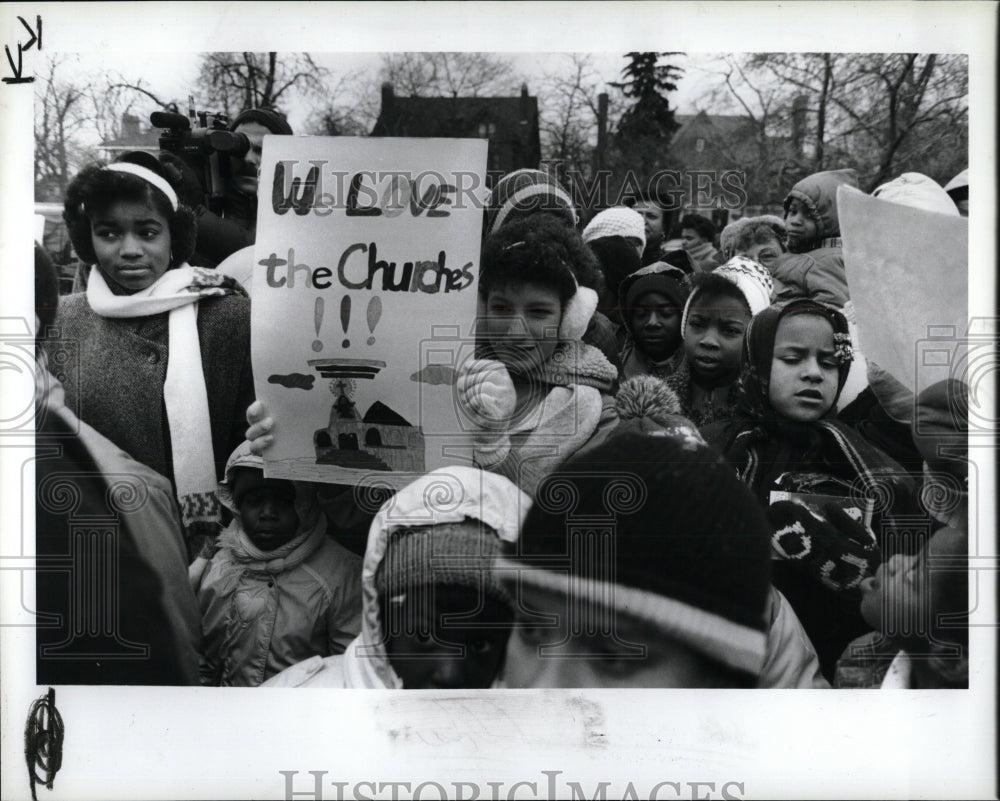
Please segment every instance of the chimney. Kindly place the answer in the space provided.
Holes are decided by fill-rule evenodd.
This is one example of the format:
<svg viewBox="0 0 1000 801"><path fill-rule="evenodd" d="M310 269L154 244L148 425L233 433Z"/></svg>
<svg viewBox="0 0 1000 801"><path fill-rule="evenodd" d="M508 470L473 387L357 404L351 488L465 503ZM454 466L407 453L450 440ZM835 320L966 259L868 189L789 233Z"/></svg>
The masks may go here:
<svg viewBox="0 0 1000 801"><path fill-rule="evenodd" d="M129 139L133 139L138 138L141 134L139 117L125 112L122 116L122 123L121 128L122 134L122 138Z"/></svg>
<svg viewBox="0 0 1000 801"><path fill-rule="evenodd" d="M791 139L793 148L796 155L801 155L806 132L807 112L808 99L806 95L797 95L794 99L792 104L791 119Z"/></svg>
<svg viewBox="0 0 1000 801"><path fill-rule="evenodd" d="M392 84L389 82L384 82L381 87L381 100L382 114L386 117L390 116L392 112L394 104L394 93Z"/></svg>
<svg viewBox="0 0 1000 801"><path fill-rule="evenodd" d="M520 120L522 125L527 125L530 118L530 104L528 90L526 83L522 83L520 94Z"/></svg>

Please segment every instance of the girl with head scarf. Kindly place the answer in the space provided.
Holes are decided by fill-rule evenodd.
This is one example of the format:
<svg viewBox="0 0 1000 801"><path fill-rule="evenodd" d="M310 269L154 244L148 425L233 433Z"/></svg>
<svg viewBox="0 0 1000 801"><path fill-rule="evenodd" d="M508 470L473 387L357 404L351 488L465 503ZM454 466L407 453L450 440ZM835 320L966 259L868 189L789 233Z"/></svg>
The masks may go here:
<svg viewBox="0 0 1000 801"><path fill-rule="evenodd" d="M851 639L866 630L858 612L859 584L874 572L880 557L908 547L893 518L912 510L913 482L900 466L834 417L837 400L846 380L852 357L847 321L839 311L806 298L768 307L751 321L743 345L737 419L704 427L702 433L734 466L770 514L775 531L772 541L775 586L789 599L816 648L825 674L830 678L837 658ZM852 509L872 511L870 530L850 516ZM794 500L771 501L773 492L791 493Z"/></svg>

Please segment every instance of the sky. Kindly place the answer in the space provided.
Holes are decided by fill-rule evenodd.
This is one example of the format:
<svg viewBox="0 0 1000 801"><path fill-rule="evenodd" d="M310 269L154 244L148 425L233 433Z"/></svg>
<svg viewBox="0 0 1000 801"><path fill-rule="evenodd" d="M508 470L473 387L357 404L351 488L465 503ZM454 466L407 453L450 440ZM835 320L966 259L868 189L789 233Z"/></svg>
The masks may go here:
<svg viewBox="0 0 1000 801"><path fill-rule="evenodd" d="M183 102L196 84L199 58L197 53L178 52L167 59L152 58L132 52L105 52L78 53L73 55L73 70L81 75L98 77L105 72L118 72L131 82L142 80L142 85L159 97ZM713 56L698 54L671 58L671 62L685 67L685 74L679 82L677 92L671 94L670 99L679 113L692 113L703 105L705 92L716 82L703 72ZM568 55L564 53L507 53L516 73L524 76L530 91L536 95L543 75L563 72L568 73ZM381 53L313 53L314 61L332 72L334 83L340 76L354 73L377 73L381 65ZM617 81L626 62L622 53L593 53L595 67L607 82ZM288 118L294 130L301 130L310 110L308 103L296 97L288 108Z"/></svg>

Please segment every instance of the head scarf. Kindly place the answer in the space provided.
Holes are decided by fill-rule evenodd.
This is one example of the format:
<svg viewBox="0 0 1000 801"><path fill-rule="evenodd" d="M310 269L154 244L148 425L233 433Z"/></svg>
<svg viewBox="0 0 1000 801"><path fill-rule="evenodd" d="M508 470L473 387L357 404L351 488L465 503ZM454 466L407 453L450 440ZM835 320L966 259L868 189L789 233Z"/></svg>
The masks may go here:
<svg viewBox="0 0 1000 801"><path fill-rule="evenodd" d="M741 413L747 417L760 422L779 421L769 399L769 383L777 330L782 319L789 316L803 314L815 315L827 320L832 326L834 333L835 357L838 363L838 389L833 404L825 416L832 416L839 397L847 378L853 356L847 320L840 311L813 300L801 298L782 304L772 305L753 317L745 334L741 363L741 373L739 381L739 408Z"/></svg>

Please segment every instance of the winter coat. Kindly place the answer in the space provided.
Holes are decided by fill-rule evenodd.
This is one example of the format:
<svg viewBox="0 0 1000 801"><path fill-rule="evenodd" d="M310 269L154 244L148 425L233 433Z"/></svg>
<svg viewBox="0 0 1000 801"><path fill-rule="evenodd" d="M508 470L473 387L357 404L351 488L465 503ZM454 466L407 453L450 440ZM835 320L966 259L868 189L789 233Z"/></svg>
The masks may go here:
<svg viewBox="0 0 1000 801"><path fill-rule="evenodd" d="M218 491L220 502L234 513L234 520L218 539L219 548L204 573L198 591L205 642L201 671L203 684L230 686L255 686L284 669L311 656L340 654L361 628L361 559L328 536L326 519L319 506L315 485L295 481L295 510L300 522L293 540L267 553L257 549L244 531L231 488L236 468L263 469L262 459L250 453L249 444L244 442L230 457Z"/></svg>
<svg viewBox="0 0 1000 801"><path fill-rule="evenodd" d="M831 686L822 675L816 652L790 604L778 590L772 586L769 599L767 615L769 623L764 664L757 687L770 689L827 689Z"/></svg>
<svg viewBox="0 0 1000 801"><path fill-rule="evenodd" d="M37 609L40 615L58 614L63 623L37 629L38 648L53 648L63 656L53 659L39 658L36 677L39 683L81 684L197 685L201 631L197 602L188 581L186 552L180 519L169 480L129 456L66 407L60 382L40 368L37 372L36 484L37 488L36 550L40 563L51 557L63 563L80 548L111 548L97 561L75 559L67 570L40 570L37 579ZM95 564L103 570L111 557L117 567L117 608L106 611L115 614L117 644L109 641L96 655L74 640L73 610L79 598L73 598L74 586L87 586L86 564ZM97 544L91 532L95 527L114 536ZM95 623L85 610L81 621L86 629ZM122 656L131 655L131 659L102 658L100 651ZM78 538L82 523L88 534L82 543ZM88 605L91 614L100 611Z"/></svg>
<svg viewBox="0 0 1000 801"><path fill-rule="evenodd" d="M771 271L775 279L783 285L782 291L775 299L780 301L798 297L805 297L842 308L849 298L841 245L836 196L837 187L845 184L856 188L858 184L856 172L852 169L815 173L798 182L789 193L784 202L786 212L793 198L805 205L818 228L816 239L807 252L786 253L778 259Z"/></svg>
<svg viewBox="0 0 1000 801"><path fill-rule="evenodd" d="M67 405L89 424L137 460L172 480L174 474L167 417L163 397L168 357L168 312L139 318L105 318L92 311L85 294L62 297L55 322L59 329L59 339L46 343L50 358L65 359L67 348L72 348L63 373ZM244 413L255 397L250 356L250 300L245 297L232 295L202 299L198 305L197 326L209 408L216 475L222 475L228 456L244 438L247 425Z"/></svg>
<svg viewBox="0 0 1000 801"><path fill-rule="evenodd" d="M454 466L431 471L401 490L380 509L371 526L362 571L363 613L360 633L341 656L311 658L286 670L265 683L269 687L329 687L363 689L403 689L402 681L394 670L386 652L381 620L380 594L376 584L376 576L387 551L391 532L396 528L413 526L415 520L431 526L477 519L493 530L506 543L514 543L531 502L513 483L502 477L464 466ZM456 499L456 503L445 506L433 502L434 497Z"/></svg>

